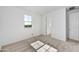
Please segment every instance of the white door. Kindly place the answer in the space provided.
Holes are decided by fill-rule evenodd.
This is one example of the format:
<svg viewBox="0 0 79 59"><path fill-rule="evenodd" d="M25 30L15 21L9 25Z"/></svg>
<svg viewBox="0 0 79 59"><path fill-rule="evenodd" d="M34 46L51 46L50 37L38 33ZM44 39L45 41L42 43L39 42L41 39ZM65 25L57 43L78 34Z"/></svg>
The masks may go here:
<svg viewBox="0 0 79 59"><path fill-rule="evenodd" d="M69 16L69 37L70 39L79 40L79 12L73 12L75 13L70 13Z"/></svg>

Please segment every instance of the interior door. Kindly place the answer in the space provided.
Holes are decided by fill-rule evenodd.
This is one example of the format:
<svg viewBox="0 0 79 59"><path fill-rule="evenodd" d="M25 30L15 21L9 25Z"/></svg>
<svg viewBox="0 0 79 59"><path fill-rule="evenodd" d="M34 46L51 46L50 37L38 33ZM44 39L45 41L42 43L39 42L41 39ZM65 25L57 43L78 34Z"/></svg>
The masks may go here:
<svg viewBox="0 0 79 59"><path fill-rule="evenodd" d="M75 13L70 13L69 16L69 37L70 39L79 40L79 12L73 12Z"/></svg>

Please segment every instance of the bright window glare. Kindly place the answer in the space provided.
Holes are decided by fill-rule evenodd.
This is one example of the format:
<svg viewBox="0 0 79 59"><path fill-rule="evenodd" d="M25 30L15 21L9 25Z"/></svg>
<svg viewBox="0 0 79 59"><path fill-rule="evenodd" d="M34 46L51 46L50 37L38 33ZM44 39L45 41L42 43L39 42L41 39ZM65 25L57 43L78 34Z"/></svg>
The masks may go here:
<svg viewBox="0 0 79 59"><path fill-rule="evenodd" d="M32 16L24 15L24 26L29 27L27 26L32 26Z"/></svg>
<svg viewBox="0 0 79 59"><path fill-rule="evenodd" d="M24 15L24 21L32 21L32 17L27 15Z"/></svg>
<svg viewBox="0 0 79 59"><path fill-rule="evenodd" d="M31 25L33 23L29 22L24 22L24 25Z"/></svg>

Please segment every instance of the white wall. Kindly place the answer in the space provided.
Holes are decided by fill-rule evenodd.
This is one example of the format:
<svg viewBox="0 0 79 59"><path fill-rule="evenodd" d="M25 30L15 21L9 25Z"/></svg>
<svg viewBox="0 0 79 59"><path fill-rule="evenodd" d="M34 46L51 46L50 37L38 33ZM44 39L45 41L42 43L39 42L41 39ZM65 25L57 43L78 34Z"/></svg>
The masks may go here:
<svg viewBox="0 0 79 59"><path fill-rule="evenodd" d="M65 8L59 9L55 11L53 11L50 13L44 16L47 16L47 34L52 34L52 37L57 39L65 41L66 39L66 9Z"/></svg>
<svg viewBox="0 0 79 59"><path fill-rule="evenodd" d="M42 18L42 29L41 27L42 31L42 34L46 35L47 34L51 34L51 18L47 15L43 15Z"/></svg>
<svg viewBox="0 0 79 59"><path fill-rule="evenodd" d="M2 18L3 16L2 23L2 27L1 25L2 29L2 39L0 39L1 43L2 41L1 45L5 45L8 44L22 40L32 37L32 32L34 36L36 36L40 34L40 20L41 22L40 18L41 19L40 15L32 13L28 13L28 12L15 7L4 7L2 8L3 10L0 14ZM25 13L27 15L28 14L32 16L32 28L24 28L24 17ZM0 8L1 8L1 7L0 6ZM2 16L2 14L3 14L3 15Z"/></svg>
<svg viewBox="0 0 79 59"><path fill-rule="evenodd" d="M46 27L47 29L46 25L47 27L46 20L46 16L43 16L42 14L41 26L41 34L46 35L46 32L47 30Z"/></svg>
<svg viewBox="0 0 79 59"><path fill-rule="evenodd" d="M3 10L1 6L0 11L0 51L1 49L2 44L1 46L2 43L2 39L1 41L2 37L2 10Z"/></svg>

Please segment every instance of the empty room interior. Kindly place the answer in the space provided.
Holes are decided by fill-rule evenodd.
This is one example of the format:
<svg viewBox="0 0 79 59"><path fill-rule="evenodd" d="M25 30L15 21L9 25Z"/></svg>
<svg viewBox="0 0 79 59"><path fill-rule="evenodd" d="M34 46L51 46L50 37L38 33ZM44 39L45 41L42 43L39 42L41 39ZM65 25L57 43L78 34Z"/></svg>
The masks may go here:
<svg viewBox="0 0 79 59"><path fill-rule="evenodd" d="M0 52L79 52L79 7L77 6L0 6Z"/></svg>

